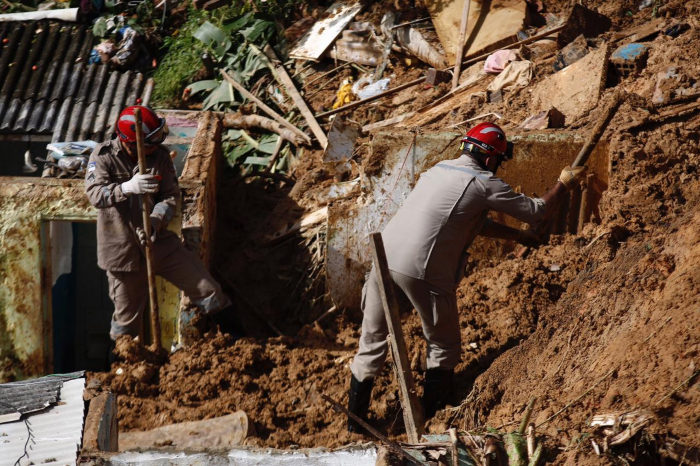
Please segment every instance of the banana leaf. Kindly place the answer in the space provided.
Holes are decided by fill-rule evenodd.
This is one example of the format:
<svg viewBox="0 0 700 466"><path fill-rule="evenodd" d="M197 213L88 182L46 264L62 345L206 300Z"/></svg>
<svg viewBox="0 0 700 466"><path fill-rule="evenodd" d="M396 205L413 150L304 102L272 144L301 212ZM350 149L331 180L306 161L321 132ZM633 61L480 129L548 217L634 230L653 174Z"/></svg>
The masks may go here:
<svg viewBox="0 0 700 466"><path fill-rule="evenodd" d="M203 80L191 84L185 89L190 89L190 95L194 95L200 92L205 91L210 91L214 89L221 84L216 80Z"/></svg>

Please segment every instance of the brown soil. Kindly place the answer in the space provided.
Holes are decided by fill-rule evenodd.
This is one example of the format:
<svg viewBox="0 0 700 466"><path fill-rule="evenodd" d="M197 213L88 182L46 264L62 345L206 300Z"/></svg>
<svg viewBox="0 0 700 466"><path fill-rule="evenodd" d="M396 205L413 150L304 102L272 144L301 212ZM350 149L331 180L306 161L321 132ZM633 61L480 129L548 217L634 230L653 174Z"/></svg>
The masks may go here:
<svg viewBox="0 0 700 466"><path fill-rule="evenodd" d="M590 418L599 412L649 409L657 416L649 432L679 438L684 444L700 446L700 419L697 365L700 349L699 299L700 223L700 117L694 116L624 130L632 122L648 116L647 109L625 103L605 134L612 141L610 185L600 205L600 224L590 224L577 236L558 236L523 259L510 255L503 260L474 259L472 272L457 289L464 351L451 394L451 406L429 423L430 431L443 432L446 427L512 429L532 396L538 397L533 419L546 439L548 464L613 464L614 458L596 458L588 439ZM187 420L206 419L243 409L255 424L257 435L249 443L282 448L294 445L335 447L364 438L346 433L344 420L317 396L322 392L343 403L347 402L348 364L356 349L361 315L339 312L317 324L307 325L331 305L319 303L292 310L286 306L291 285L304 273L309 255L297 238L274 248L260 248L258 238L272 231L274 222L288 223L319 207L314 194L333 183L333 175L322 167L320 151L306 153L293 173L295 186L257 180L223 188L220 206L219 255L215 265L246 296L236 298L252 337L234 343L225 335L210 333L193 346L176 352L162 365L147 355L118 362L110 373L92 375L119 395L119 423L122 430L139 430ZM679 66L683 83L691 86L700 66L700 31L695 27L675 39L661 36L653 40L647 67L641 76L610 84L602 102L611 94L613 84L650 100L659 73L669 66ZM404 439L397 387L388 364L374 389L369 421L394 438ZM499 104L468 104L435 123L433 130L482 112L497 111L514 126L529 115L527 88ZM349 117L365 125L426 104L432 96L404 94L352 113ZM611 16L618 29L649 21L652 8L637 12L637 2L599 2L586 2ZM419 318L413 313L403 316L403 326L419 387L422 380L424 345ZM669 20L699 9L697 2L672 2L661 5ZM396 60L393 70L403 83L421 74ZM357 165L376 170L376 155L365 149L356 154ZM601 111L599 107L575 124L583 131L590 130ZM266 317L289 336L275 338L262 321ZM572 2L545 2L552 12L567 11ZM445 89L430 90L439 96Z"/></svg>

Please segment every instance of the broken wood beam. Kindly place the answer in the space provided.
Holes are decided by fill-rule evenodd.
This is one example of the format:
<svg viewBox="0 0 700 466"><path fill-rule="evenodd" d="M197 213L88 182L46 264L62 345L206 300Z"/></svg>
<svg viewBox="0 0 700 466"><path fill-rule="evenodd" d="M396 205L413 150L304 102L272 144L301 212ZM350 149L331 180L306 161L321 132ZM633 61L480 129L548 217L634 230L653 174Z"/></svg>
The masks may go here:
<svg viewBox="0 0 700 466"><path fill-rule="evenodd" d="M224 128L233 129L263 129L278 134L283 139L288 141L296 146L307 144L307 139L300 137L298 133L290 130L276 121L259 115L250 115L224 114L223 123Z"/></svg>
<svg viewBox="0 0 700 466"><path fill-rule="evenodd" d="M398 454L411 463L423 466L423 465L427 466L427 464L413 457L397 443L391 440L365 421L345 408L341 404L324 394L320 394L321 398L332 405L336 411L344 413L367 431L382 441L393 451Z"/></svg>
<svg viewBox="0 0 700 466"><path fill-rule="evenodd" d="M245 97L253 102L269 116L277 122L298 135L302 138L309 144L311 143L309 136L294 126L246 89L234 79L224 70L220 70L221 75L238 91Z"/></svg>
<svg viewBox="0 0 700 466"><path fill-rule="evenodd" d="M266 44L263 51L270 61L268 64L275 77L285 88L306 121L309 127L323 148L325 149L328 143L327 136L316 120L313 114L297 89L293 81L280 61L270 45Z"/></svg>
<svg viewBox="0 0 700 466"><path fill-rule="evenodd" d="M461 63L464 52L464 47L466 39L466 34L471 0L464 0L460 29L459 41L458 42L455 53L455 65L452 80L452 85L451 90L453 90L458 86L461 68Z"/></svg>
<svg viewBox="0 0 700 466"><path fill-rule="evenodd" d="M395 372L400 389L400 400L402 405L406 431L409 442L414 443L419 443L421 435L425 434L423 415L418 399L414 381L407 353L406 345L401 325L399 310L394 291L394 283L389 270L381 233L372 233L370 239L374 266L391 339L391 346L394 362Z"/></svg>

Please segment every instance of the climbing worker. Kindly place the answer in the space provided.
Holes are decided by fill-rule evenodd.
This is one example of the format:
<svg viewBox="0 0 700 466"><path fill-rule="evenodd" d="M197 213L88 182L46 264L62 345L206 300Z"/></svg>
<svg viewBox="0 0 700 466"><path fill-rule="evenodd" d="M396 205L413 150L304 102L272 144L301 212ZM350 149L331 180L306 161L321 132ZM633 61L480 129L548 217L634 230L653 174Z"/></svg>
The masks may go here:
<svg viewBox="0 0 700 466"><path fill-rule="evenodd" d="M148 301L148 286L145 250L146 234L150 235L153 245L155 273L181 289L199 309L224 331L236 337L242 336L241 327L231 303L195 253L186 249L179 237L166 227L175 215L180 192L175 167L168 151L162 144L168 133L167 123L148 107L132 106L123 110L115 124L115 131L109 141L96 146L89 159L85 182L86 192L91 204L97 208L97 246L98 266L106 271L109 285L109 293L115 307L111 322L110 337L114 341L121 335L141 336L144 311ZM139 174L134 110L141 108L145 153L148 173ZM144 233L142 209L139 195L151 195L150 215L152 231Z"/></svg>
<svg viewBox="0 0 700 466"><path fill-rule="evenodd" d="M539 237L531 230L519 230L494 222L487 217L489 211L501 212L531 225L547 220L553 215L560 200L582 174L586 167L564 168L555 186L541 198L531 198L517 193L507 184L495 176L499 166L512 158L512 144L507 142L505 132L493 123L481 123L470 130L461 140L461 157L441 162L422 174L416 186L381 233L400 311L415 308L421 318L424 335L427 342L427 366L422 403L426 418L433 417L437 410L445 406L454 369L461 359L461 347L456 288L463 277L468 248L477 235L515 241L528 246L539 244ZM374 266L364 286L362 300L363 319L358 351L352 363L348 410L362 418L366 417L375 376L380 372L386 359L388 329ZM347 427L350 432L359 432L362 428L350 419Z"/></svg>

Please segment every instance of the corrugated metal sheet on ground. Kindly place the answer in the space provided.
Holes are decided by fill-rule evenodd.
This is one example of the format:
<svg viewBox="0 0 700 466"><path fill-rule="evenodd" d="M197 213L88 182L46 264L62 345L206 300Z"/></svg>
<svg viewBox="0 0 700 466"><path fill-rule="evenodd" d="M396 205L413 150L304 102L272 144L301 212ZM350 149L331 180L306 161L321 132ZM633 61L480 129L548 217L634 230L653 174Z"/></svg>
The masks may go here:
<svg viewBox="0 0 700 466"><path fill-rule="evenodd" d="M79 378L64 382L60 390L58 403L45 410L24 416L22 420L9 423L0 424L0 466L13 466L21 456L20 466L39 465L54 465L58 466L75 465L82 440L82 436L84 420L84 407L83 394L85 386L85 378ZM24 455L26 446L27 455Z"/></svg>
<svg viewBox="0 0 700 466"><path fill-rule="evenodd" d="M0 133L53 133L53 141L80 140L90 139L101 141L109 136L116 116L123 106L134 104L139 96L145 101L152 88L153 80L146 81L141 73L110 71L106 66L99 64L88 65L87 61L93 47L94 39L90 28L83 25L68 25L53 21L36 21L32 22L9 22L0 24Z"/></svg>

